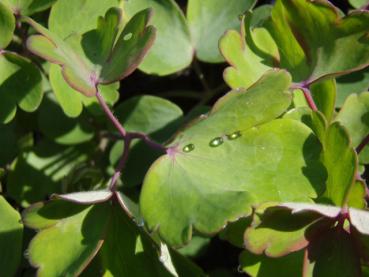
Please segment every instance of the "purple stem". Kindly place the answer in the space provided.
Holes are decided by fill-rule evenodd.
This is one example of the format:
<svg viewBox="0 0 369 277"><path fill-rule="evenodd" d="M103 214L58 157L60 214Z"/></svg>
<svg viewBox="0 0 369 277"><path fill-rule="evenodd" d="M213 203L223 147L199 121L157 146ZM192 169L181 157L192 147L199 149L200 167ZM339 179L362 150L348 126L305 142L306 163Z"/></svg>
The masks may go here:
<svg viewBox="0 0 369 277"><path fill-rule="evenodd" d="M116 128L123 137L125 137L127 133L123 126L122 126L118 120L113 114L100 93L97 89L96 96L101 106L105 113Z"/></svg>
<svg viewBox="0 0 369 277"><path fill-rule="evenodd" d="M305 98L309 106L313 111L317 111L318 110L314 100L309 89L306 87L301 87L300 89L302 90Z"/></svg>
<svg viewBox="0 0 369 277"><path fill-rule="evenodd" d="M357 147L356 150L357 154L361 154L360 153L369 142L369 134L368 134Z"/></svg>
<svg viewBox="0 0 369 277"><path fill-rule="evenodd" d="M138 132L134 132L126 134L128 135L130 139L142 139L146 144L152 148L156 149L163 152L166 152L167 148L160 144L150 139L146 134Z"/></svg>
<svg viewBox="0 0 369 277"><path fill-rule="evenodd" d="M116 168L111 180L110 186L109 187L111 191L115 192L116 190L116 188L117 182L121 174L121 172L124 168L128 158L131 139L129 138L125 138L124 141L124 148L123 153Z"/></svg>

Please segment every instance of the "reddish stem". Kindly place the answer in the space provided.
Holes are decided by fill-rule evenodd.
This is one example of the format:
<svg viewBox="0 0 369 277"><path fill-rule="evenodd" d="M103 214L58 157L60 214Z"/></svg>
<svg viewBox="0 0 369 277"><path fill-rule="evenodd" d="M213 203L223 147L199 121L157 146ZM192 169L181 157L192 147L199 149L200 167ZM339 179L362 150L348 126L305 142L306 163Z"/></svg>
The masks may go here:
<svg viewBox="0 0 369 277"><path fill-rule="evenodd" d="M309 106L313 111L317 111L318 109L312 96L310 90L306 87L301 87L300 89L302 90L305 98Z"/></svg>
<svg viewBox="0 0 369 277"><path fill-rule="evenodd" d="M122 126L118 120L113 114L100 93L99 90L97 90L96 95L97 99L105 113L108 117L109 119L116 128L123 138L124 137L125 137L127 133L123 126Z"/></svg>
<svg viewBox="0 0 369 277"><path fill-rule="evenodd" d="M124 168L128 158L131 139L129 138L125 138L124 141L124 146L123 153L116 168L111 180L111 182L109 186L110 190L114 192L116 189L117 182L121 174L121 172Z"/></svg>
<svg viewBox="0 0 369 277"><path fill-rule="evenodd" d="M356 150L357 154L359 154L369 142L369 134L368 134L357 147Z"/></svg>

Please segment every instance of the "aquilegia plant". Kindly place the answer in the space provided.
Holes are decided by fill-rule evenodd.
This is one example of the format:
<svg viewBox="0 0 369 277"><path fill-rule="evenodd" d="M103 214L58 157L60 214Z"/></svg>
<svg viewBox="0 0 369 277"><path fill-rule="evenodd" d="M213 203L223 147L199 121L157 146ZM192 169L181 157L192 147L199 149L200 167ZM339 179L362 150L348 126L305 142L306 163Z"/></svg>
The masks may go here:
<svg viewBox="0 0 369 277"><path fill-rule="evenodd" d="M340 8L325 0L277 0L272 2L251 0L120 0L0 0L0 186L0 276L116 276L120 277L173 276L309 276L369 276L369 223L367 173L369 158L369 5L368 0L334 1Z"/></svg>

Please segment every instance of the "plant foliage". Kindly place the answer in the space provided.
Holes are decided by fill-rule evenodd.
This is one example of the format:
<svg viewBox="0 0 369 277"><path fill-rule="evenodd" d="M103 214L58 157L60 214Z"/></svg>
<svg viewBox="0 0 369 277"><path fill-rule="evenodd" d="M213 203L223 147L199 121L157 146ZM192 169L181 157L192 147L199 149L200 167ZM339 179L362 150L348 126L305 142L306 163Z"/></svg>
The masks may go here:
<svg viewBox="0 0 369 277"><path fill-rule="evenodd" d="M276 276L369 276L369 222L367 172L369 160L369 5L367 0L351 0L344 5L339 1L315 0L283 0L269 1L243 0L129 0L77 0L0 0L0 210L0 276L186 276L235 276L242 274L261 277ZM225 253L219 258L217 251Z"/></svg>

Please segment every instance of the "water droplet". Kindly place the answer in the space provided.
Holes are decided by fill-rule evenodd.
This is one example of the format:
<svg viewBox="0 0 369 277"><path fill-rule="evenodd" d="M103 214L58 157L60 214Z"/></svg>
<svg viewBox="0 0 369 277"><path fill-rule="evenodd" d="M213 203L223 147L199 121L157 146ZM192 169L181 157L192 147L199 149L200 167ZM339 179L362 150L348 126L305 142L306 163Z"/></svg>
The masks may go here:
<svg viewBox="0 0 369 277"><path fill-rule="evenodd" d="M244 273L242 266L243 265L238 265L237 270L239 273Z"/></svg>
<svg viewBox="0 0 369 277"><path fill-rule="evenodd" d="M129 33L127 34L123 37L124 42L125 41L130 40L132 38L133 34L131 33Z"/></svg>
<svg viewBox="0 0 369 277"><path fill-rule="evenodd" d="M223 145L223 138L221 137L217 137L213 139L212 139L209 144L211 147L217 147L221 145L222 143Z"/></svg>
<svg viewBox="0 0 369 277"><path fill-rule="evenodd" d="M227 137L229 140L233 140L239 138L241 136L241 132L239 131L237 131L231 134L227 135Z"/></svg>
<svg viewBox="0 0 369 277"><path fill-rule="evenodd" d="M195 149L195 145L193 144L189 144L183 147L183 152L187 152L186 153L193 151Z"/></svg>

